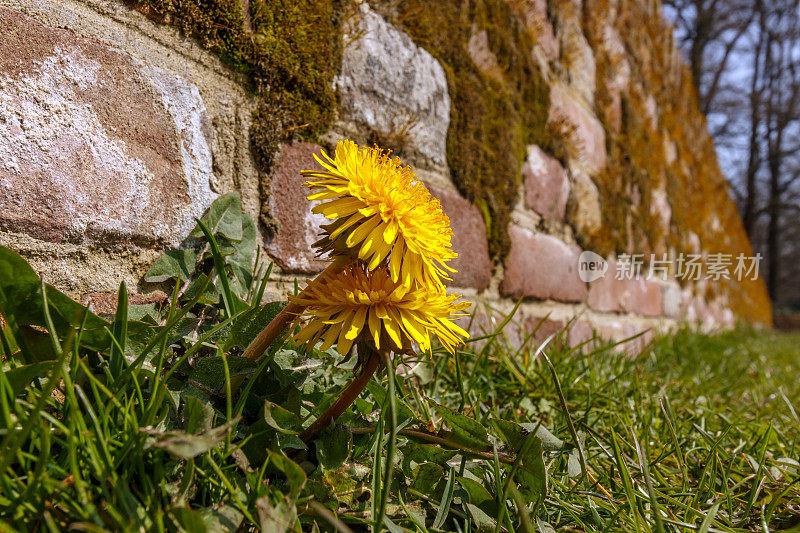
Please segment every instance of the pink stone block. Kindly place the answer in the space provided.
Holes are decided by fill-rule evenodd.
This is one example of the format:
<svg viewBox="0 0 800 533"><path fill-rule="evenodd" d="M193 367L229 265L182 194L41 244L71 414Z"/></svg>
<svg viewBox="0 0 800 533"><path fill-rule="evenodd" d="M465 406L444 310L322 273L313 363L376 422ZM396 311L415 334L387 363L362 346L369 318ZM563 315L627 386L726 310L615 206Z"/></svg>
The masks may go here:
<svg viewBox="0 0 800 533"><path fill-rule="evenodd" d="M449 262L449 266L458 271L451 275L452 281L447 282L448 286L463 287L471 287L481 291L488 287L492 273L493 265L489 257L488 246L485 223L479 209L459 194L430 186L431 193L440 200L443 211L449 217L451 228L454 234L451 242L453 250L457 253L458 257Z"/></svg>
<svg viewBox="0 0 800 533"><path fill-rule="evenodd" d="M569 181L566 171L558 161L544 153L538 146L530 146L528 156L523 166L522 172L524 180L526 205L544 217L559 219L564 219L569 191Z"/></svg>
<svg viewBox="0 0 800 533"><path fill-rule="evenodd" d="M550 299L565 302L582 302L586 295L586 284L579 279L577 269L580 250L576 245L568 245L556 238L542 233L535 233L511 223L509 230L511 241L511 248L505 263L504 278L500 286L501 295L514 298L527 297L545 300Z"/></svg>

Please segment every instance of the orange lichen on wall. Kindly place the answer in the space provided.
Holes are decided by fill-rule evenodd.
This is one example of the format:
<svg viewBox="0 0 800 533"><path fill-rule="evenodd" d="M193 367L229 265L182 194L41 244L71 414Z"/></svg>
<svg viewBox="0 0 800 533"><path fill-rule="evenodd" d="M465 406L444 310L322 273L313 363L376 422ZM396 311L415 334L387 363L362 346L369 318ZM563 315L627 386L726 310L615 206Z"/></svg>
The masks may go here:
<svg viewBox="0 0 800 533"><path fill-rule="evenodd" d="M586 246L605 252L688 254L698 252L694 247L698 238L704 254L726 254L752 256L752 250L725 178L718 165L714 145L701 112L689 69L681 59L674 45L671 28L666 25L656 4L629 0L587 0L584 5L583 26L594 52L597 69L596 111L607 132L608 166L596 179L601 198L604 228L594 235L584 236ZM703 297L723 297L740 318L765 323L771 323L771 306L762 280L722 280L708 284ZM669 227L662 227L658 211L651 208L655 189L663 189L669 202L671 214ZM622 87L618 82L620 71L630 72ZM609 40L615 37L624 45L624 54Z"/></svg>

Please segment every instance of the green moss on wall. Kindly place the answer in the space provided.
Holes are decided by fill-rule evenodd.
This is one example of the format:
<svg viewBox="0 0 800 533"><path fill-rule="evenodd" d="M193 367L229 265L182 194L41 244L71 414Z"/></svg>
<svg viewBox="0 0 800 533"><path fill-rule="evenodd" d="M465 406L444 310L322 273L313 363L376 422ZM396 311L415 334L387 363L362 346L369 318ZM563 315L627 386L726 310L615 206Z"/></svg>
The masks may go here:
<svg viewBox="0 0 800 533"><path fill-rule="evenodd" d="M447 159L454 182L461 193L480 207L486 220L490 251L496 261L504 256L509 248L508 226L511 211L517 201L521 169L528 144L536 144L548 151L558 153L558 144L546 127L549 108L549 88L531 54L535 40L525 25L523 16L504 0L444 0L434 3L424 0L408 0L401 2L373 0L371 6L406 32L442 64L446 72L451 103L450 125L447 140ZM468 51L470 37L485 30L489 48L498 60L499 72L484 73L475 65Z"/></svg>
<svg viewBox="0 0 800 533"><path fill-rule="evenodd" d="M131 5L154 19L177 26L188 36L196 38L234 69L247 75L252 84L252 89L259 97L258 107L254 114L251 132L251 146L261 173L262 218L269 225L268 213L264 212L269 188L269 171L280 143L296 138L313 141L330 127L335 117L338 98L331 82L341 66L342 43L342 27L344 20L354 12L352 0L250 0L248 13L244 13L241 0L134 0Z"/></svg>
<svg viewBox="0 0 800 533"><path fill-rule="evenodd" d="M352 12L349 0L251 0L253 39L256 52L253 77L263 97L256 115L258 127L252 129L252 142L257 155L267 167L271 162L270 158L276 151L277 143L296 136L315 141L319 135L327 131L335 117L338 98L333 86L333 80L341 66L342 44L341 32L343 22Z"/></svg>
<svg viewBox="0 0 800 533"><path fill-rule="evenodd" d="M204 46L220 55L223 60L236 70L246 72L251 70L251 60L253 53L253 47L245 27L245 17L240 0L211 0L193 1L171 0L126 0L127 5L140 11L152 19L179 27L184 34L197 38Z"/></svg>

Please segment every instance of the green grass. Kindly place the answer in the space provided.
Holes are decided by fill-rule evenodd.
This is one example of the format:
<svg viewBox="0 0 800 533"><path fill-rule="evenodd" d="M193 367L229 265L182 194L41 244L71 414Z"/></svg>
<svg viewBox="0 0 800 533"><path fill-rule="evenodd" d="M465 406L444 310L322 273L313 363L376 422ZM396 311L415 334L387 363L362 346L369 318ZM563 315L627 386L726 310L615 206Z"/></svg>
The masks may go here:
<svg viewBox="0 0 800 533"><path fill-rule="evenodd" d="M96 317L40 281L26 263L11 251L0 249L0 311L6 319L0 345L4 358L0 382L0 531L84 530L89 531L365 530L456 531L770 531L800 529L800 476L798 472L800 337L743 329L710 336L685 330L655 340L637 357L626 356L599 342L571 351L554 340L541 351L530 341L514 348L499 328L452 356L438 349L413 361L394 360L400 368L393 384L380 374L342 418L305 447L296 435L332 402L351 377L355 357L346 363L336 351L301 353L287 341L276 342L257 365L237 355L282 304L258 305L269 271L254 251L249 222L232 198L224 198L204 217L186 251L166 256L147 275L174 288L170 302L160 306L128 306L122 289L116 316Z"/></svg>

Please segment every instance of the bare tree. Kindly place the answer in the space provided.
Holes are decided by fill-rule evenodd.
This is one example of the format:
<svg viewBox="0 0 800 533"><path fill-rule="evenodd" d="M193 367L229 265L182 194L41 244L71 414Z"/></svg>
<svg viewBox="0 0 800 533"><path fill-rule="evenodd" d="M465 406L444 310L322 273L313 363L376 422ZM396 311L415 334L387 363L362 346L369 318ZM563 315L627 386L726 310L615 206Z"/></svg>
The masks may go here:
<svg viewBox="0 0 800 533"><path fill-rule="evenodd" d="M793 298L786 284L797 283L782 266L800 264L800 233L795 226L800 216L800 69L800 0L664 0L665 14L676 24L676 34L690 64L703 111L708 115L711 132L715 139L722 167L728 176L732 192L740 207L745 228L756 250L763 252L768 291L773 301L779 304Z"/></svg>
<svg viewBox="0 0 800 533"><path fill-rule="evenodd" d="M753 51L751 55L752 70L748 101L750 122L749 126L747 166L745 172L745 183L746 191L741 201L743 223L748 236L753 236L755 227L758 198L758 190L756 186L756 177L760 163L760 149L758 132L761 121L761 100L763 91L762 66L765 44L766 29L762 1L757 0L754 7L754 19L757 29Z"/></svg>
<svg viewBox="0 0 800 533"><path fill-rule="evenodd" d="M800 84L798 77L798 48L800 44L797 7L797 1L775 2L770 12L766 14L764 28L767 34L764 67L766 81L765 92L762 96L765 106L765 128L766 158L769 187L769 193L766 211L768 226L766 249L768 273L767 281L769 293L774 302L777 298L781 259L781 219L786 209L785 201L794 181L792 173L784 171L798 147L791 138L799 120Z"/></svg>
<svg viewBox="0 0 800 533"><path fill-rule="evenodd" d="M702 112L707 115L711 111L722 80L737 45L747 30L753 18L752 0L665 0L663 5L670 18L675 22L680 44L687 54L694 81L697 88Z"/></svg>

